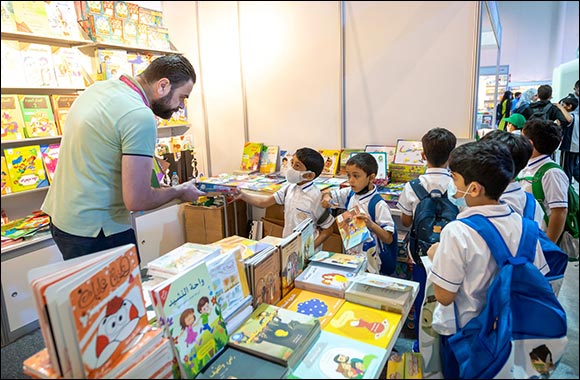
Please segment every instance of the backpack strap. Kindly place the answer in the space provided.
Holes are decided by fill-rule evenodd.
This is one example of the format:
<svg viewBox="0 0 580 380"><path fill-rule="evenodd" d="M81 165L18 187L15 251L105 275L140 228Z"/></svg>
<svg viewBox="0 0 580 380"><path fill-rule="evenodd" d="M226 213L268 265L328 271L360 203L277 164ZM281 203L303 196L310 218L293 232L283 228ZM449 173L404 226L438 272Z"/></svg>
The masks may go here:
<svg viewBox="0 0 580 380"><path fill-rule="evenodd" d="M420 182L418 178L415 178L409 182L411 186L411 187L417 196L419 200L420 201L428 197L429 195L425 189Z"/></svg>
<svg viewBox="0 0 580 380"><path fill-rule="evenodd" d="M380 196L380 194L379 193L375 193L371 199L370 199L368 207L368 211L372 221L376 223L376 205L380 202L385 200Z"/></svg>
<svg viewBox="0 0 580 380"><path fill-rule="evenodd" d="M345 204L345 209L348 209L348 206L351 199L354 194L355 193L351 190L347 196Z"/></svg>
<svg viewBox="0 0 580 380"><path fill-rule="evenodd" d="M525 191L526 199L526 200L523 212L523 217L532 220L534 220L535 214L535 207L536 200L533 194L526 192Z"/></svg>
<svg viewBox="0 0 580 380"><path fill-rule="evenodd" d="M536 172L532 178L532 191L533 195L538 202L542 208L544 212L544 219L547 226L549 221L544 205L545 195L543 188L542 181L544 175L547 171L551 169L556 168L562 169L559 165L553 162L547 162L542 165Z"/></svg>
<svg viewBox="0 0 580 380"><path fill-rule="evenodd" d="M512 256L505 242L496 227L491 223L487 217L479 214L475 214L465 218L457 219L467 225L478 233L484 240L488 246L499 268L502 267Z"/></svg>

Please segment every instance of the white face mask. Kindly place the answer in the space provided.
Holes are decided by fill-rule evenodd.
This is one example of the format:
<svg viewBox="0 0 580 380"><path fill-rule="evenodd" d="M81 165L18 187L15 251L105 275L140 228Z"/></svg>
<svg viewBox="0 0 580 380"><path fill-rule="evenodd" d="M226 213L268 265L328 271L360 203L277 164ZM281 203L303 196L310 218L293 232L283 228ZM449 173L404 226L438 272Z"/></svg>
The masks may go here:
<svg viewBox="0 0 580 380"><path fill-rule="evenodd" d="M305 180L304 175L311 173L310 171L298 171L292 168L288 168L286 174L286 178L289 183L297 184Z"/></svg>

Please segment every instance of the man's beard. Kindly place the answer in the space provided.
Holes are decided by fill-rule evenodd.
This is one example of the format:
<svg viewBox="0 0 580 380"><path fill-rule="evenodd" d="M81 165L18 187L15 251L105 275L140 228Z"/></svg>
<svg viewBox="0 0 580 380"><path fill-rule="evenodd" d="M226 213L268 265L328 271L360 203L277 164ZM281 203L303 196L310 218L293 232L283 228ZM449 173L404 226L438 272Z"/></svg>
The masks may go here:
<svg viewBox="0 0 580 380"><path fill-rule="evenodd" d="M173 94L173 90L169 94L157 100L151 102L151 108L154 114L159 117L165 119L170 119L174 112L177 112L179 109L179 107L175 108L168 108L168 104Z"/></svg>

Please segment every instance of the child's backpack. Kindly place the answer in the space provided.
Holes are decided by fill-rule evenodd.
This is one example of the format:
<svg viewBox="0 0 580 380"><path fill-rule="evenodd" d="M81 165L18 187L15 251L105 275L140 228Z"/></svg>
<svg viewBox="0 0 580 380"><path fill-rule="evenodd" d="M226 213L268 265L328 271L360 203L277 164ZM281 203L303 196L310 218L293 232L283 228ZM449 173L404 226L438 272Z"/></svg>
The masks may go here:
<svg viewBox="0 0 580 380"><path fill-rule="evenodd" d="M578 215L580 206L579 197L572 185L568 185L568 209L563 233L558 243L568 255L569 259L577 260L579 255L578 246L579 248L579 234ZM532 182L532 191L533 195L538 201L545 213L544 203L545 196L542 184L542 179L546 171L556 167L562 170L560 166L553 162L547 162L538 169L533 177L529 177L523 178ZM546 225L550 219L545 215Z"/></svg>
<svg viewBox="0 0 580 380"><path fill-rule="evenodd" d="M427 255L427 251L433 243L439 242L441 230L451 221L455 220L459 211L457 207L448 199L447 194L435 189L428 193L418 179L414 179L409 182L419 201L414 213L413 222L409 236L409 247L411 255L417 265L422 265L420 257Z"/></svg>
<svg viewBox="0 0 580 380"><path fill-rule="evenodd" d="M554 106L550 103L547 104L547 105L541 108L531 108L529 109L533 111L532 114L527 120L531 120L535 119L542 120L549 120L548 117L549 110Z"/></svg>
<svg viewBox="0 0 580 380"><path fill-rule="evenodd" d="M381 262L381 266L379 270L380 274L385 275L391 275L395 272L398 249L398 235L396 223L394 224L393 241L389 244L383 243L380 239L376 238L377 249ZM387 202L377 193L375 193L369 202L368 209L369 215L372 221L376 223L376 207L379 202ZM347 207L354 193L352 190L347 196L345 206Z"/></svg>
<svg viewBox="0 0 580 380"><path fill-rule="evenodd" d="M487 291L486 304L480 314L449 338L449 345L455 355L460 368L460 378L489 378L507 376L514 378L547 378L563 354L567 341L567 321L565 312L544 276L533 264L540 229L535 222L522 217L522 235L516 256L512 256L496 227L483 215L473 215L459 220L479 233L486 242L499 268ZM554 249L558 248L552 243Z"/></svg>

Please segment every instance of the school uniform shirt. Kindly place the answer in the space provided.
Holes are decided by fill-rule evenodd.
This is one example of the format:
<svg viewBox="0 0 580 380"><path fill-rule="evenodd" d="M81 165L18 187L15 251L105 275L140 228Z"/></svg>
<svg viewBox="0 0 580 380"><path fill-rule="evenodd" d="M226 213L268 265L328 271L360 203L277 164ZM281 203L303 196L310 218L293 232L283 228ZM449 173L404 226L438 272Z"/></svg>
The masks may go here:
<svg viewBox="0 0 580 380"><path fill-rule="evenodd" d="M439 190L443 194L447 191L449 183L452 181L452 177L447 169L439 168L428 168L424 174L418 177L421 184L428 194L433 190ZM412 188L410 183L406 183L402 192L401 192L397 206L403 214L413 216L416 208L419 202L419 199Z"/></svg>
<svg viewBox="0 0 580 380"><path fill-rule="evenodd" d="M508 205L517 213L522 216L526 203L527 199L526 192L524 191L519 183L514 181L509 184L506 189L500 197L500 202L504 203ZM541 207L537 200L535 200L535 208L534 219L538 224L543 231L547 231L547 226L544 219L544 212Z"/></svg>
<svg viewBox="0 0 580 380"><path fill-rule="evenodd" d="M568 207L568 191L569 181L567 176L563 170L555 168L546 171L542 179L542 187L544 191L545 199L543 203L546 215L550 216L552 208L557 208ZM532 193L532 184L531 179L542 165L548 162L555 162L547 155L542 155L529 160L528 165L519 173L518 177L520 178L519 182L524 191Z"/></svg>
<svg viewBox="0 0 580 380"><path fill-rule="evenodd" d="M292 184L288 184L273 194L277 204L284 206L284 224L283 237L289 236L297 225L308 218L312 219L316 225L322 229L330 227L334 222L334 218L331 214L323 221L319 224L317 224L318 219L324 214L325 210L321 205L322 194L312 181L302 185Z"/></svg>
<svg viewBox="0 0 580 380"><path fill-rule="evenodd" d="M442 232L440 242L434 257L432 269L428 276L428 280L448 291L456 293L454 302L457 307L460 328L464 327L470 320L480 314L486 302L486 294L487 290L498 271L498 267L484 239L475 231L457 219L449 223ZM458 219L477 214L487 217L498 230L512 255L516 254L522 232L522 217L511 209L507 204L470 207L458 214ZM433 317L433 327L440 335L452 335L456 332L455 320L443 312L441 304L437 304ZM549 268L538 240L534 264L544 275L549 272Z"/></svg>
<svg viewBox="0 0 580 380"><path fill-rule="evenodd" d="M351 191L350 188L331 190L332 199L337 203L340 208L350 209L357 205L362 212L369 214L368 207L370 201L377 191L375 186L373 190L361 195L355 194L352 195L348 204L346 204L347 198ZM376 243L379 239L372 231L370 237L365 243L358 246L347 252L349 254L365 254L367 258L367 271L371 273L379 273L379 269L381 265L381 261L377 251ZM386 231L393 233L395 225L387 202L377 202L375 209L375 216L376 220L374 222ZM397 236L393 236L393 239L397 239Z"/></svg>

